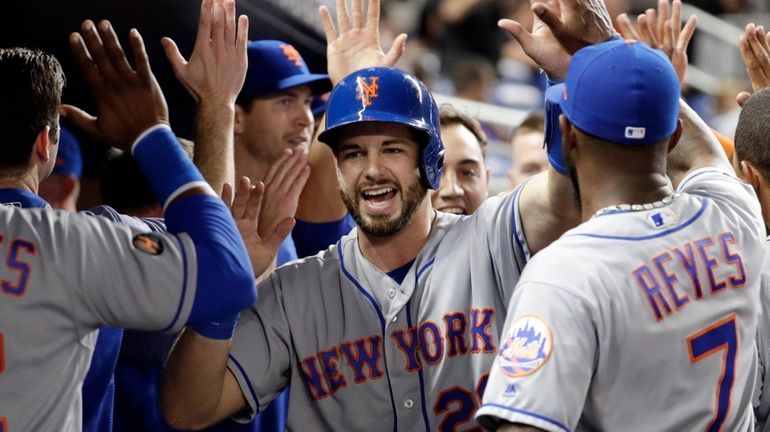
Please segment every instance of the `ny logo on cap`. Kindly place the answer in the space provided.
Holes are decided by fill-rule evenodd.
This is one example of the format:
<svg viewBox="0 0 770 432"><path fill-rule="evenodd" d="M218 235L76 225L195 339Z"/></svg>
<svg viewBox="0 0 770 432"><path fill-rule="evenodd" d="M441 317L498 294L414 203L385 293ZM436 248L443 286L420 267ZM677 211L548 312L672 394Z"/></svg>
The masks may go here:
<svg viewBox="0 0 770 432"><path fill-rule="evenodd" d="M284 44L280 46L283 53L287 60L294 63L298 67L302 67L302 58L298 51L290 44Z"/></svg>
<svg viewBox="0 0 770 432"><path fill-rule="evenodd" d="M379 77L368 77L369 83L366 82L366 78L362 77L357 77L357 95L356 100L364 100L364 106L372 106L372 99L379 97L378 90L378 81Z"/></svg>

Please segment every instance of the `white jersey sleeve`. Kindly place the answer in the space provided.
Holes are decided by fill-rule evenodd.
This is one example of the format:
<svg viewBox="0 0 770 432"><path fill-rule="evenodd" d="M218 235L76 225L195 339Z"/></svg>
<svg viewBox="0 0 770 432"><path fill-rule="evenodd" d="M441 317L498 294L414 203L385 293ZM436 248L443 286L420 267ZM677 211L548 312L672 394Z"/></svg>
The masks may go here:
<svg viewBox="0 0 770 432"><path fill-rule="evenodd" d="M758 351L758 374L754 397L755 415L757 420L756 429L757 432L770 432L770 310L770 238L768 238L766 244L768 251L765 256L765 260L762 271L762 280L760 290L760 313L758 323L756 344Z"/></svg>

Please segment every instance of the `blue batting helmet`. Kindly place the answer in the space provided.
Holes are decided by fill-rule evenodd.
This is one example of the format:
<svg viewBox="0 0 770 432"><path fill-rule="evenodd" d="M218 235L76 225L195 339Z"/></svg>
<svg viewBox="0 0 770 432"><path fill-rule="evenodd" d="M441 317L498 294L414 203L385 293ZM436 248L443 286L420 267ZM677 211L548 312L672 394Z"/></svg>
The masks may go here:
<svg viewBox="0 0 770 432"><path fill-rule="evenodd" d="M425 85L413 76L398 69L386 67L376 67L359 70L346 77L333 88L327 104L326 129L317 138L331 147L336 153L340 129L350 124L361 122L381 122L401 124L412 128L425 136L419 162L422 179L427 188L438 189L442 173L444 148L440 135L439 112L435 101Z"/></svg>

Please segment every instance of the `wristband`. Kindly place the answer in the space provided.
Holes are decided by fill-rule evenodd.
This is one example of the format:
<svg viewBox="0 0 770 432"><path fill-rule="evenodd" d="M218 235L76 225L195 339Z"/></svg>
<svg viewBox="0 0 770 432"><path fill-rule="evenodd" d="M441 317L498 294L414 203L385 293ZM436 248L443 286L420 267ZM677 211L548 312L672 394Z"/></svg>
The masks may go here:
<svg viewBox="0 0 770 432"><path fill-rule="evenodd" d="M213 321L192 325L192 327L196 332L205 337L211 339L226 340L232 338L239 316L239 312L217 321Z"/></svg>
<svg viewBox="0 0 770 432"><path fill-rule="evenodd" d="M544 125L545 135L544 139L549 163L560 173L564 175L568 175L562 152L562 136L559 124L559 117L562 113L561 107L556 103L550 102L546 97L545 104L545 120Z"/></svg>
<svg viewBox="0 0 770 432"><path fill-rule="evenodd" d="M141 134L131 147L132 154L136 158L144 173L157 199L163 206L164 210L180 194L193 187L202 187L213 192L182 148L168 125L164 124L156 124Z"/></svg>

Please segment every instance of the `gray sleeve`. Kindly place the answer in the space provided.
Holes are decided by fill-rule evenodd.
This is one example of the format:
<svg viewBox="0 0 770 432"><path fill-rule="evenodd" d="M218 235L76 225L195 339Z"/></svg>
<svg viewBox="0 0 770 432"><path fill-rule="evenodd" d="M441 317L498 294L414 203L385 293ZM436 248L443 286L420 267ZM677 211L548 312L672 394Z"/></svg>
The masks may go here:
<svg viewBox="0 0 770 432"><path fill-rule="evenodd" d="M521 227L518 205L520 194L523 188L521 186L505 196L489 198L473 215L474 230L477 238L485 247L488 259L492 262L497 284L502 291L500 295L507 304L529 255Z"/></svg>
<svg viewBox="0 0 770 432"><path fill-rule="evenodd" d="M597 344L595 328L589 308L579 299L559 288L545 284L528 282L518 287L511 304L496 358L492 366L482 405L477 414L477 420L486 427L490 428L501 421L526 424L549 431L572 431L579 422L595 366Z"/></svg>
<svg viewBox="0 0 770 432"><path fill-rule="evenodd" d="M73 311L79 326L85 331L104 325L110 325L143 330L177 331L181 329L191 310L195 294L196 258L194 245L186 234L176 235L144 232L126 225L113 223L105 219L73 214L59 214L70 221L53 219L50 214L42 214L43 222L36 229L47 253L52 255L40 261L51 263L45 271L49 283L65 283L73 288L70 295Z"/></svg>
<svg viewBox="0 0 770 432"><path fill-rule="evenodd" d="M234 375L249 406L248 412L239 414L238 420L250 420L267 406L289 383L292 355L290 330L286 316L279 275L275 272L258 286L258 301L256 306L241 312L234 336L228 363L228 367Z"/></svg>

